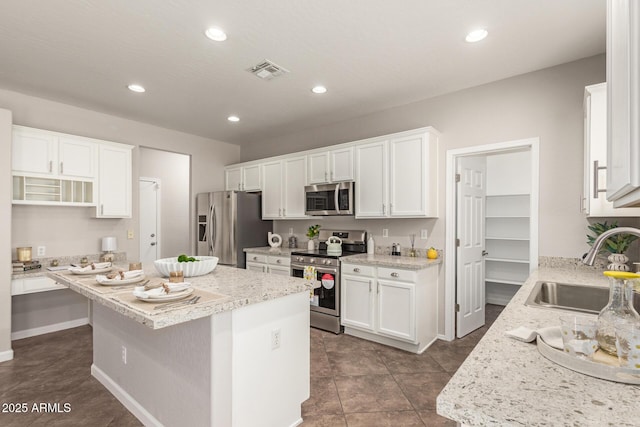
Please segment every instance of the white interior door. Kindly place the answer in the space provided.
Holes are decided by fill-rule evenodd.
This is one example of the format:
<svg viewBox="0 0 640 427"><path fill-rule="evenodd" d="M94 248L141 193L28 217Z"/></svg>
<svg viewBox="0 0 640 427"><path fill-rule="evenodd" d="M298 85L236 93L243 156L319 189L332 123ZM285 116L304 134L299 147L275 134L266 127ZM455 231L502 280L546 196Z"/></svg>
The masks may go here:
<svg viewBox="0 0 640 427"><path fill-rule="evenodd" d="M486 157L459 157L457 164L457 173L460 178L457 184L457 236L459 243L457 248L456 283L456 298L458 306L457 319L457 336L462 337L485 324L485 290L484 273L485 265L484 261L485 237L484 227L486 188Z"/></svg>
<svg viewBox="0 0 640 427"><path fill-rule="evenodd" d="M150 263L161 257L159 232L160 226L160 184L158 179L150 178L140 178L139 182L140 216L140 261L143 263Z"/></svg>

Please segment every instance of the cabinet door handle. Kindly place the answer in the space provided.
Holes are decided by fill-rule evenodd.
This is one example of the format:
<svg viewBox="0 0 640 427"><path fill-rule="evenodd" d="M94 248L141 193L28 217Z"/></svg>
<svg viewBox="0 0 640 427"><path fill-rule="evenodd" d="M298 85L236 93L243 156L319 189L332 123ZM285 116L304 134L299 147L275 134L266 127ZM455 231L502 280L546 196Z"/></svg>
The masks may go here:
<svg viewBox="0 0 640 427"><path fill-rule="evenodd" d="M286 216L286 208L283 208L282 211L282 215L283 217Z"/></svg>
<svg viewBox="0 0 640 427"><path fill-rule="evenodd" d="M606 188L604 189L600 189L599 186L599 171L602 170L606 170L606 166L599 166L599 161L595 159L594 164L594 187L593 198L598 199L599 197L599 193L606 192Z"/></svg>
<svg viewBox="0 0 640 427"><path fill-rule="evenodd" d="M241 190L241 183L238 183L238 190Z"/></svg>
<svg viewBox="0 0 640 427"><path fill-rule="evenodd" d="M380 290L380 285L378 281L377 286L377 294L381 293L379 292Z"/></svg>
<svg viewBox="0 0 640 427"><path fill-rule="evenodd" d="M396 272L392 272L390 275L395 278L399 277L399 274Z"/></svg>
<svg viewBox="0 0 640 427"><path fill-rule="evenodd" d="M277 259L276 262L277 264L281 264L281 260L279 259Z"/></svg>
<svg viewBox="0 0 640 427"><path fill-rule="evenodd" d="M328 181L328 175L326 171L325 171L324 175L325 177L325 181Z"/></svg>
<svg viewBox="0 0 640 427"><path fill-rule="evenodd" d="M60 174L61 174L65 173L63 171L63 162L60 162Z"/></svg>
<svg viewBox="0 0 640 427"><path fill-rule="evenodd" d="M383 203L382 207L383 215L387 214L386 213L386 207L384 203Z"/></svg>
<svg viewBox="0 0 640 427"><path fill-rule="evenodd" d="M49 171L51 174L52 170L52 161L49 161Z"/></svg>
<svg viewBox="0 0 640 427"><path fill-rule="evenodd" d="M370 280L369 281L369 290L370 294L372 290L372 284Z"/></svg>
<svg viewBox="0 0 640 427"><path fill-rule="evenodd" d="M105 205L101 204L101 215L104 215L104 206Z"/></svg>
<svg viewBox="0 0 640 427"><path fill-rule="evenodd" d="M257 260L257 256L254 256L253 259L255 262Z"/></svg>
<svg viewBox="0 0 640 427"><path fill-rule="evenodd" d="M359 273L361 271L359 267L358 269L357 267L353 269L354 272Z"/></svg>

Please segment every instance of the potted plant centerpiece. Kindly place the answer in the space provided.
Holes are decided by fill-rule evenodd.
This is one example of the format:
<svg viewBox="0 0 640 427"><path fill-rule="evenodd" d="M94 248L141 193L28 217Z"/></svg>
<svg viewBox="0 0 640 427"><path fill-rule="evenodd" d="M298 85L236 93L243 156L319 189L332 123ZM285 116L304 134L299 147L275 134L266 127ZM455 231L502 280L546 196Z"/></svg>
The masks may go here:
<svg viewBox="0 0 640 427"><path fill-rule="evenodd" d="M319 235L319 231L320 225L316 224L317 225L313 225L309 226L306 235L309 239L307 249L310 250L314 250L315 248L315 243L314 239Z"/></svg>
<svg viewBox="0 0 640 427"><path fill-rule="evenodd" d="M623 233L614 235L607 239L602 246L601 253L607 253L611 254L607 258L609 262L607 266L607 270L624 271L630 271L628 264L629 258L624 253L628 250L630 246L638 237L630 234ZM596 235L587 235L588 240L588 244L592 246L597 237L605 231L618 227L617 221L613 221L610 225L606 221L602 223L595 223L587 227Z"/></svg>

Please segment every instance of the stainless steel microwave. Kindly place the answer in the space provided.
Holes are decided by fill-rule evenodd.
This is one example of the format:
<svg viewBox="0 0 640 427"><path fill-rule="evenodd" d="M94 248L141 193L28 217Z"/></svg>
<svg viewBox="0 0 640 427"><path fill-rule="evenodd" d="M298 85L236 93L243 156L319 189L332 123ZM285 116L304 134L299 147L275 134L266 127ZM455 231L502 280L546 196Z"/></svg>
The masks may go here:
<svg viewBox="0 0 640 427"><path fill-rule="evenodd" d="M305 211L306 215L321 216L346 215L354 215L354 182L340 182L342 183L305 186Z"/></svg>

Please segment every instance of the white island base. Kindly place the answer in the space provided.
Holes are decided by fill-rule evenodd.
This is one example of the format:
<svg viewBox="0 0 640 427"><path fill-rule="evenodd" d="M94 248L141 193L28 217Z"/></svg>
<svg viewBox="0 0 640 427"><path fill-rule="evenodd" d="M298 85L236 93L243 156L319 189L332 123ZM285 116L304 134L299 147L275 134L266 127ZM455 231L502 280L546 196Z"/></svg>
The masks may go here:
<svg viewBox="0 0 640 427"><path fill-rule="evenodd" d="M301 292L160 329L154 330L99 304L93 304L93 357L92 374L129 410L145 425L160 426L191 426L242 427L246 426L283 427L301 424L301 405L309 396L309 315L308 292ZM280 332L280 345L276 349L272 339L273 332Z"/></svg>

